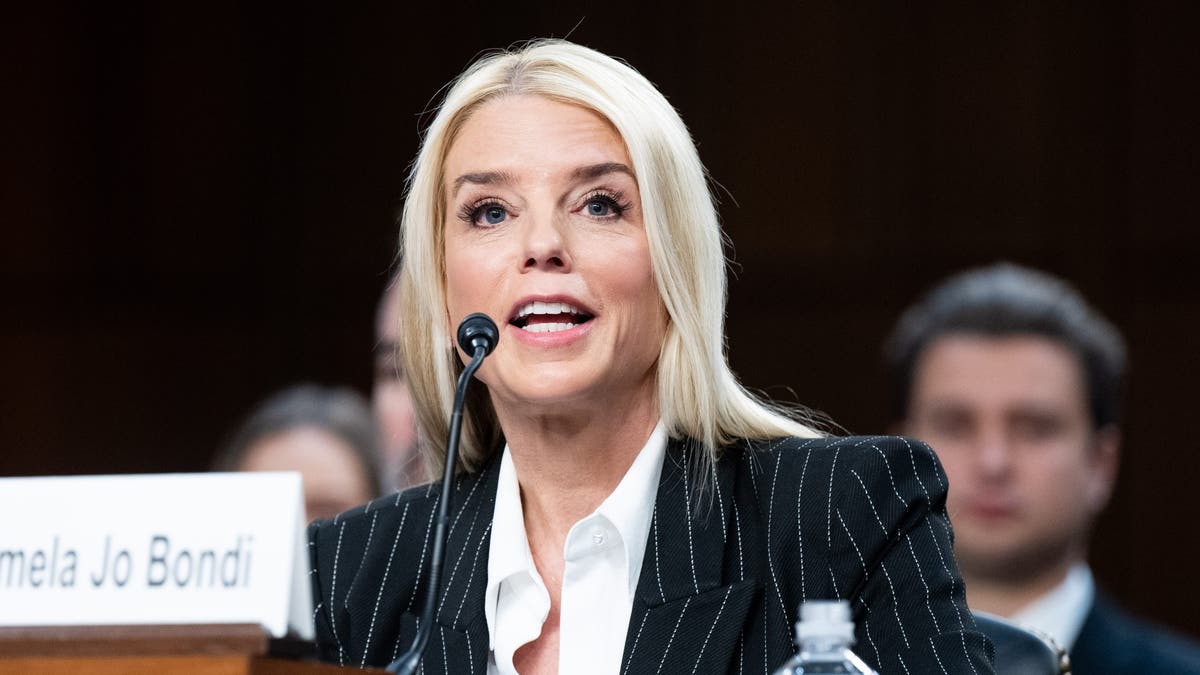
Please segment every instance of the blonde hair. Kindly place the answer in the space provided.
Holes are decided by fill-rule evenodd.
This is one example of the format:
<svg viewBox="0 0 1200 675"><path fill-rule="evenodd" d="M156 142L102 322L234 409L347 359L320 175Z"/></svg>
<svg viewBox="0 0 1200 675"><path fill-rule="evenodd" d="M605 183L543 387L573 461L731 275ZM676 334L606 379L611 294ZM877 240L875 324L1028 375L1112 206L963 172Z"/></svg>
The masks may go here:
<svg viewBox="0 0 1200 675"><path fill-rule="evenodd" d="M742 387L729 367L724 352L726 281L722 234L704 168L688 131L676 111L648 80L626 64L588 48L560 40L540 40L480 58L453 83L428 129L410 175L401 221L401 353L414 397L430 477L442 474L455 381L463 366L447 335L443 226L445 215L444 160L461 127L480 104L501 96L532 95L584 107L606 118L622 136L634 166L656 284L670 320L657 363L658 404L670 437L688 439L704 451L692 454L699 465L694 476L702 484L723 447L739 439L767 439L782 436L817 437L820 433L800 420L807 414L762 401ZM499 446L503 436L484 387L476 383L468 403L458 467L468 472L478 469Z"/></svg>

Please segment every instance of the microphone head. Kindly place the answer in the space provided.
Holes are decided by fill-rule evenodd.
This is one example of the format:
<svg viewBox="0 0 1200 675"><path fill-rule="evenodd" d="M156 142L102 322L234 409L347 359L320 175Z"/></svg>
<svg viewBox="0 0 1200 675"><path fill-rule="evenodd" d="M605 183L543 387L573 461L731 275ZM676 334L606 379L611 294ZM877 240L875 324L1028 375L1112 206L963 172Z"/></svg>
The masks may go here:
<svg viewBox="0 0 1200 675"><path fill-rule="evenodd" d="M493 351L499 340L499 330L493 320L484 313L474 313L467 316L460 324L457 331L457 340L460 347L468 354L473 356L477 348L483 346L485 356Z"/></svg>

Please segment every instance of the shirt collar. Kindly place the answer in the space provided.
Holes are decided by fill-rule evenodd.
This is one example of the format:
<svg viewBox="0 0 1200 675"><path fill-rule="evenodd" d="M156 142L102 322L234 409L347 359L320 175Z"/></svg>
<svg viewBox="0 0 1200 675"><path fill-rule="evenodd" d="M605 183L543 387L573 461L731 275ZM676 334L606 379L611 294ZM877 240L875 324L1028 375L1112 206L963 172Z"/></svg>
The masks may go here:
<svg viewBox="0 0 1200 675"><path fill-rule="evenodd" d="M597 508L596 513L608 519L619 533L624 544L629 585L628 591L631 598L635 592L639 578L667 445L667 435L661 419L655 427L645 445L634 460L629 469L612 493Z"/></svg>
<svg viewBox="0 0 1200 675"><path fill-rule="evenodd" d="M1063 648L1070 651L1093 604L1095 591L1094 581L1088 566L1077 562L1068 572L1065 578L1054 588L1016 613L1012 618L1014 622L1032 627L1051 636Z"/></svg>
<svg viewBox="0 0 1200 675"><path fill-rule="evenodd" d="M494 642L498 598L501 583L512 576L533 570L536 585L542 584L533 562L523 522L523 511L516 471L507 445L505 445L500 464L488 556L487 581L485 592L485 617L491 638Z"/></svg>
<svg viewBox="0 0 1200 675"><path fill-rule="evenodd" d="M598 514L609 520L618 531L624 544L630 597L636 592L667 445L667 433L660 419L619 484L589 518ZM509 448L505 445L500 464L488 556L488 569L484 610L490 636L494 636L500 586L507 578L528 572L537 586L543 585L532 558L525 530L518 478Z"/></svg>

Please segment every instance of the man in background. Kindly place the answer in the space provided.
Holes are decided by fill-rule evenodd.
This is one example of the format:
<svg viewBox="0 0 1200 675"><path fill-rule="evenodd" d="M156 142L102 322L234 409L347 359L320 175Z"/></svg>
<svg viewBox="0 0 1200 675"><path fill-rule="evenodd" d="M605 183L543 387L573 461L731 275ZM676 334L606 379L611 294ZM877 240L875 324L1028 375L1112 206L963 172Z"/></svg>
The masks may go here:
<svg viewBox="0 0 1200 675"><path fill-rule="evenodd" d="M383 465L383 489L389 492L426 482L422 460L417 450L417 437L414 408L403 367L399 360L398 341L399 326L402 319L399 314L399 276L390 281L378 306L376 317L376 345L374 351L374 385L372 397L372 410L380 430Z"/></svg>
<svg viewBox="0 0 1200 675"><path fill-rule="evenodd" d="M1119 332L1064 281L1007 263L963 273L944 282L903 314L885 346L901 432L928 442L940 457L950 481L948 507L955 531L955 549L971 608L997 614L1046 633L1070 652L1074 674L1142 672L1200 673L1200 648L1123 613L1096 588L1086 560L1092 524L1110 498L1118 471L1120 401L1126 365L1125 347Z"/></svg>

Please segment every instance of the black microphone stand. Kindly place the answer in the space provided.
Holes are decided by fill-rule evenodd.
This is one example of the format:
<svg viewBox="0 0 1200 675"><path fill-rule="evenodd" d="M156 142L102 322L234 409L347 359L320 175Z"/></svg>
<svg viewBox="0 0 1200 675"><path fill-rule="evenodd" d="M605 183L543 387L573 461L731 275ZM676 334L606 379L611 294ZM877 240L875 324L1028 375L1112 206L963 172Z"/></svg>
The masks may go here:
<svg viewBox="0 0 1200 675"><path fill-rule="evenodd" d="M467 386L486 356L491 353L498 341L499 334L495 323L484 314L474 313L465 318L457 331L458 344L473 357L458 377L449 431L448 444L442 481L425 602L415 638L408 651L386 667L387 672L411 675L419 668L422 655L431 634L443 563L453 494L453 483L461 431L463 411Z"/></svg>

